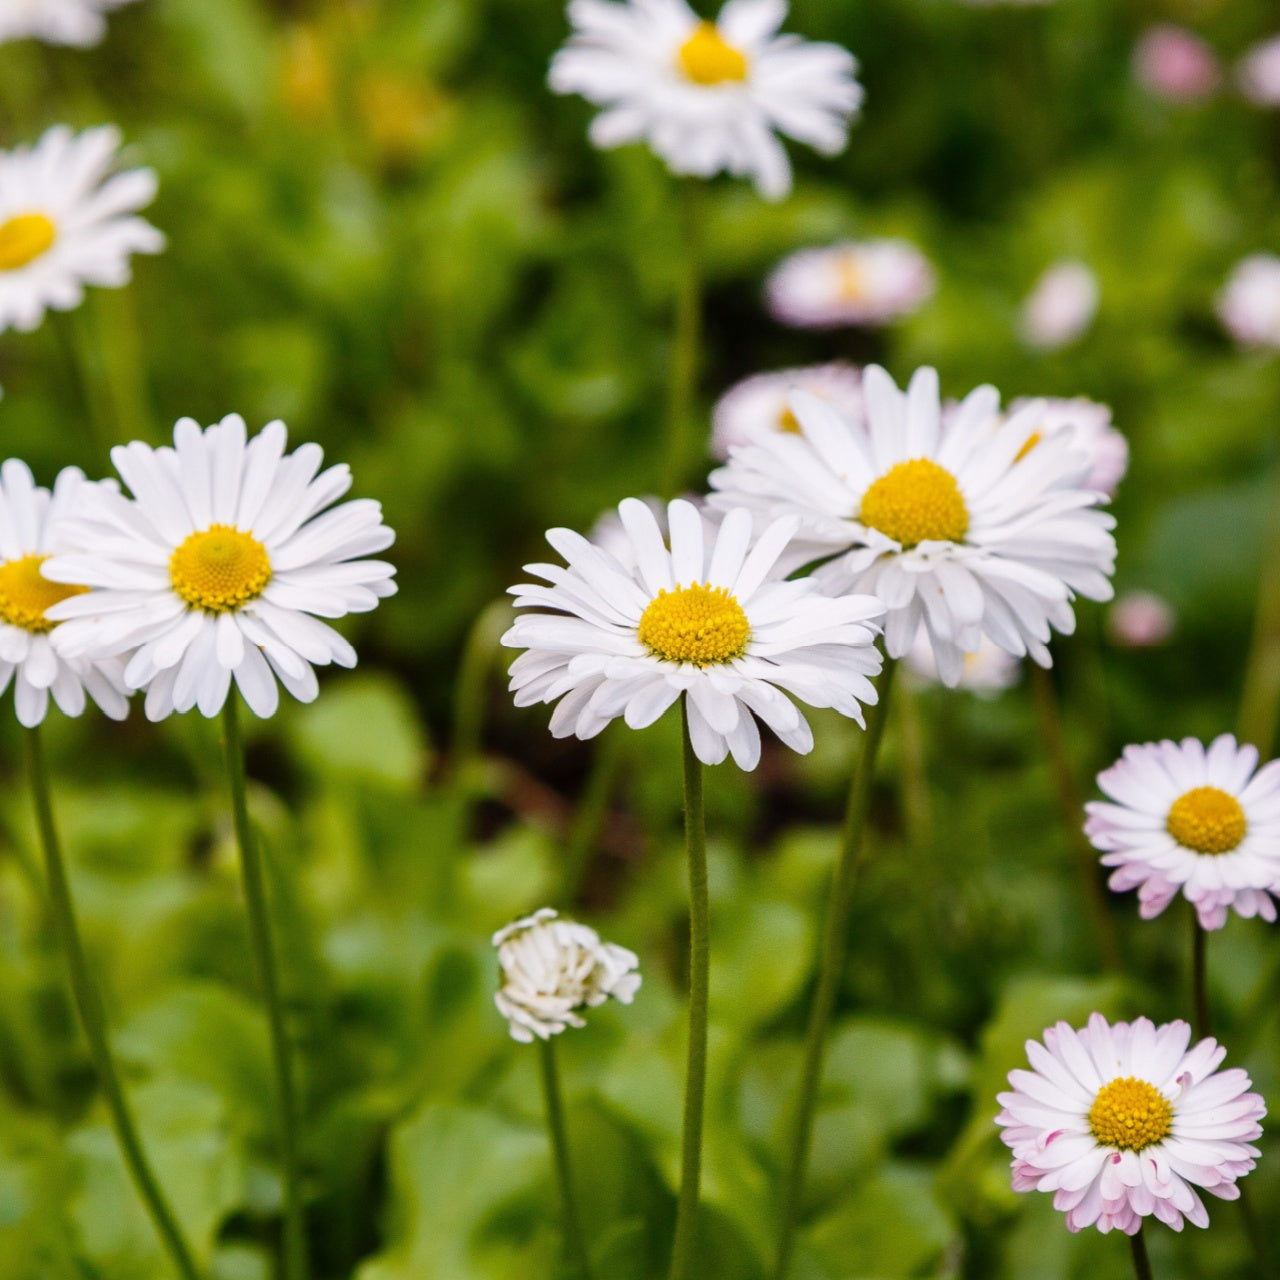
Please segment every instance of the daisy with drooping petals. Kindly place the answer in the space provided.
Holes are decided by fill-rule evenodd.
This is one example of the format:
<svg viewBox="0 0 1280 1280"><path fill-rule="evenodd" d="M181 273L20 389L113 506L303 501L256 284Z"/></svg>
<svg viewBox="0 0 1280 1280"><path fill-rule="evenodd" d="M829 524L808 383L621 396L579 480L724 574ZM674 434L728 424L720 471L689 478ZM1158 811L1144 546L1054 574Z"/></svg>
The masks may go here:
<svg viewBox="0 0 1280 1280"><path fill-rule="evenodd" d="M1088 802L1085 831L1094 846L1104 852L1101 863L1114 868L1109 887L1120 892L1137 887L1142 918L1157 917L1180 891L1195 908L1202 928L1213 930L1225 925L1229 907L1242 917L1278 918L1273 895L1280 895L1280 760L1258 769L1258 751L1225 733L1206 747L1195 739L1127 746L1118 762L1097 776L1100 789L1115 802Z"/></svg>
<svg viewBox="0 0 1280 1280"><path fill-rule="evenodd" d="M51 492L36 485L27 464L11 458L0 467L0 694L13 683L16 717L27 729L44 722L50 696L66 716L78 716L84 711L87 693L106 715L118 720L127 715L127 699L118 659L63 658L56 651L50 635L58 624L47 615L53 605L85 591L86 587L50 581L41 570L58 546L65 522L75 516L87 490L97 488L110 492L110 482L89 483L76 467L62 469Z"/></svg>
<svg viewBox="0 0 1280 1280"><path fill-rule="evenodd" d="M670 551L664 543L657 521L644 503L627 498L618 511L633 548L635 569L569 530L553 528L546 537L569 567L539 564L525 567L550 585L524 584L512 588L517 607L553 610L522 615L502 639L507 646L528 650L511 665L511 686L518 706L560 700L550 720L553 735L592 738L619 715L633 729L647 727L685 694L691 742L699 761L717 765L730 753L741 768L754 769L761 755L757 716L788 746L805 753L813 747L812 730L787 692L816 707L832 707L862 723L861 704L877 699L870 678L882 663L873 643L881 602L865 594L829 599L812 580L784 581L770 576L797 524L793 519L775 520L755 539L750 513L731 509L717 531L690 503L679 499L669 504Z"/></svg>
<svg viewBox="0 0 1280 1280"><path fill-rule="evenodd" d="M0 333L9 327L28 332L38 326L47 310L70 310L81 304L85 284L119 288L130 281L130 254L159 252L165 244L162 234L135 213L154 199L157 183L154 171L142 168L111 174L120 144L119 131L112 126L97 127L77 135L63 125L48 129L35 145L0 153Z"/></svg>
<svg viewBox="0 0 1280 1280"><path fill-rule="evenodd" d="M722 171L751 178L762 197L775 200L786 195L792 183L789 161L775 130L833 156L845 147L849 120L862 103L863 91L854 78L856 59L842 47L776 34L786 14L785 0L727 0L716 21L701 20L683 0L629 0L624 4L600 0L572 0L567 9L574 33L552 61L548 82L555 92L580 94L605 110L592 121L590 139L600 149L645 140L674 173L708 178Z"/></svg>
<svg viewBox="0 0 1280 1280"><path fill-rule="evenodd" d="M991 428L1000 411L997 391L981 386L957 406L945 430L941 427L938 379L934 369L919 369L906 392L900 392L883 368L864 369L865 426L841 417L831 406L798 392L791 399L802 434L761 437L749 447L733 449L729 463L711 474L713 506L744 506L770 517L791 513L801 526L783 562L785 570L825 559L813 576L831 594L855 591L874 594L886 603L885 639L890 658L903 657L924 623L943 683L954 687L962 676L965 654L976 652L984 635L1013 656L1029 655L1042 666L1052 665L1047 646L1052 628L1067 635L1074 629L1073 595L1109 600L1115 553L1111 516L1094 508L1102 496L1083 487L1090 461L1061 429L1024 450L1041 410L1035 401Z"/></svg>
<svg viewBox="0 0 1280 1280"><path fill-rule="evenodd" d="M90 47L99 43L107 32L104 14L131 2L131 0L0 0L0 44L24 38L33 38L48 44L81 47Z"/></svg>
<svg viewBox="0 0 1280 1280"><path fill-rule="evenodd" d="M757 431L798 432L799 427L789 403L792 390L801 389L830 402L846 415L857 417L861 412L861 376L856 366L840 362L753 375L735 384L716 403L713 412L712 452L721 459L727 458L731 445L747 444Z"/></svg>
<svg viewBox="0 0 1280 1280"><path fill-rule="evenodd" d="M1025 1043L1032 1071L1014 1070L1008 1076L1013 1091L999 1094L1001 1139L1013 1150L1013 1190L1052 1192L1071 1232L1096 1225L1099 1231L1135 1235L1148 1215L1180 1231L1185 1220L1204 1228L1209 1218L1196 1188L1228 1201L1240 1197L1237 1180L1252 1170L1259 1152L1251 1143L1259 1136L1266 1106L1243 1069L1217 1070L1227 1053L1214 1039L1204 1039L1188 1050L1192 1029L1182 1020L1156 1027L1146 1018L1112 1024L1095 1012L1084 1029L1074 1030L1064 1021L1045 1031L1043 1045L1033 1040Z"/></svg>
<svg viewBox="0 0 1280 1280"><path fill-rule="evenodd" d="M390 547L395 535L382 523L380 503L365 498L331 506L352 484L345 463L321 471L321 447L306 443L287 456L285 424L275 420L248 442L243 418L232 414L205 431L189 417L176 423L173 448L134 443L112 449L112 460L134 497L99 488L64 532L66 548L43 567L46 577L95 589L57 604L48 615L63 622L54 635L55 648L68 657L130 653L124 679L131 689L146 689L145 714L154 721L196 707L209 718L226 702L232 677L255 715L269 717L278 706L277 680L300 701L311 701L318 691L313 665L355 666L355 650L321 619L370 610L395 590L391 564L360 558Z"/></svg>
<svg viewBox="0 0 1280 1280"><path fill-rule="evenodd" d="M883 325L917 310L935 291L935 275L929 262L915 246L901 239L879 239L801 250L786 257L770 274L765 285L765 301L770 314L781 323L800 328L826 328Z"/></svg>
<svg viewBox="0 0 1280 1280"><path fill-rule="evenodd" d="M609 997L629 1005L641 984L637 956L626 948L602 941L596 931L583 924L558 918L554 908L543 908L493 934L503 981L494 998L498 1010L508 1021L512 1038L528 1044L536 1037L546 1040L570 1027L580 1028L586 1025L578 1010L603 1004Z"/></svg>

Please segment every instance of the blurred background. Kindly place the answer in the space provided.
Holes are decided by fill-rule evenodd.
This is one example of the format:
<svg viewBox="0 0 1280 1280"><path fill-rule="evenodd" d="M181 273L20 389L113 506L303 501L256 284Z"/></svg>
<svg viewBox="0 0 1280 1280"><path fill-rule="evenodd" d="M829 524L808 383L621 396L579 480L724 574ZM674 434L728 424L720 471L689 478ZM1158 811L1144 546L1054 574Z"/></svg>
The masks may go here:
<svg viewBox="0 0 1280 1280"><path fill-rule="evenodd" d="M638 1280L664 1271L673 1217L681 1081L684 911L678 725L555 743L543 708L517 713L504 691L503 594L555 524L584 530L624 496L658 492L679 227L676 184L645 149L598 153L585 140L591 107L545 90L546 65L569 28L552 0L145 0L111 15L108 39L94 51L0 44L0 147L33 140L52 123L120 125L130 159L161 174L152 220L170 248L135 264L135 282L0 340L0 444L47 484L62 464L107 475L109 443L166 440L176 417L286 419L293 443L318 440L395 527L400 594L345 628L362 655L357 672L328 674L317 702L253 727L249 770L269 856L306 1097L309 1234L318 1278L466 1280L556 1274L558 1226L533 1064L492 1008L494 928L550 902L640 954L645 983L632 1009L602 1009L561 1045L587 1224L603 1275ZM1073 808L1127 742L1238 731L1270 752L1280 676L1279 319L1240 342L1219 314L1223 287L1245 256L1280 251L1280 113L1241 61L1280 28L1271 0L1078 0L980 5L959 0L795 0L784 29L852 48L868 98L844 155L828 161L794 147L795 193L775 206L727 179L705 190L706 344L699 373L700 440L718 396L750 373L838 359L882 363L902 383L919 364L937 365L947 396L992 381L1005 396L1087 396L1108 406L1132 453L1116 497L1119 592L1154 592L1164 610L1146 631L1086 601L1076 637L1054 640L1057 721L1024 679L988 697L916 683L891 719L814 1165L802 1280L1125 1276L1123 1241L1068 1234L1045 1196L1014 1197L992 1119L1007 1070L1024 1065L1023 1040L1060 1018L1189 1015L1189 926L1180 901L1156 922L1140 923L1132 894L1107 904L1122 966L1109 968L1087 909ZM49 725L76 891L143 1126L165 1182L217 1280L268 1278L279 1208L264 1024L255 1000L215 728L193 715L151 727L137 710L123 728L94 717ZM769 748L758 772L708 774L714 925L707 1280L763 1276L773 1245L779 1168L818 925L858 731L819 715L812 757ZM116 1157L44 917L14 724L4 720L0 752L0 1279L136 1279L169 1274ZM793 330L768 317L760 291L770 268L799 248L882 235L911 241L933 265L937 290L910 315L875 329ZM1218 1036L1274 1103L1280 1058L1275 941L1264 923L1232 919L1210 948ZM1211 1230L1152 1234L1157 1275L1256 1276L1236 1206L1210 1201ZM1037 334L1028 298L1062 262L1087 267L1097 299L1060 330ZM1280 1212L1280 1153L1270 1137L1249 1186L1264 1221ZM684 485L701 493L712 460L690 454ZM1043 735L1057 724L1065 749L1055 768Z"/></svg>

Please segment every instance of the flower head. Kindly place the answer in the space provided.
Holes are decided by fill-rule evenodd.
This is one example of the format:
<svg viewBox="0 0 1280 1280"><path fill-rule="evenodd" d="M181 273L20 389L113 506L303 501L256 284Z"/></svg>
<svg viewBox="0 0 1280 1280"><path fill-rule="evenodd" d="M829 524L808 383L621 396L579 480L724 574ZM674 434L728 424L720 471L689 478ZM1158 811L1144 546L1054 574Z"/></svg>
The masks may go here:
<svg viewBox="0 0 1280 1280"><path fill-rule="evenodd" d="M1217 309L1222 322L1235 341L1246 346L1280 348L1280 256L1259 253L1248 257L1238 263L1217 299Z"/></svg>
<svg viewBox="0 0 1280 1280"><path fill-rule="evenodd" d="M1175 611L1163 597L1149 591L1131 590L1118 596L1107 612L1106 630L1109 637L1118 647L1134 649L1159 647L1168 641L1176 624Z"/></svg>
<svg viewBox="0 0 1280 1280"><path fill-rule="evenodd" d="M1018 660L984 636L976 651L964 654L962 668L955 686L985 697L991 697L1011 687L1018 681L1020 665ZM939 681L938 667L933 647L926 630L922 627L904 657L905 666L920 680L926 683Z"/></svg>
<svg viewBox="0 0 1280 1280"><path fill-rule="evenodd" d="M59 545L67 519L74 517L88 490L99 488L110 491L109 481L91 485L76 467L62 469L52 491L36 486L27 464L11 458L0 466L0 694L13 682L16 717L26 728L40 724L46 717L50 695L65 715L78 716L86 708L86 693L112 719L123 719L128 711L120 663L112 659L65 658L56 653L51 634L58 625L48 614L57 603L84 592L84 586L51 581L41 571Z"/></svg>
<svg viewBox="0 0 1280 1280"><path fill-rule="evenodd" d="M1139 40L1134 56L1134 71L1139 83L1155 95L1176 101L1197 101L1209 96L1218 88L1221 78L1217 58L1205 41L1189 30L1172 24L1157 24L1147 29Z"/></svg>
<svg viewBox="0 0 1280 1280"><path fill-rule="evenodd" d="M1083 486L1112 497L1128 466L1129 449L1126 437L1113 426L1110 407L1084 397L1046 398L1039 401L1039 414L1027 447L1033 447L1037 440L1064 428L1075 447L1089 456L1091 465ZM1010 404L1010 412L1016 412L1035 402L1028 399L1017 399Z"/></svg>
<svg viewBox="0 0 1280 1280"><path fill-rule="evenodd" d="M818 707L832 707L862 723L861 705L877 698L868 677L880 671L881 660L872 643L882 604L869 596L826 597L812 580L784 581L770 576L796 525L790 518L773 522L754 540L752 516L745 510L728 511L717 530L688 501L669 504L670 550L651 511L640 501L627 498L618 508L632 554L620 559L565 528L550 530L547 539L568 565L534 564L525 568L550 585L522 584L511 589L518 607L548 609L521 616L503 638L505 645L528 650L511 664L511 686L518 706L560 700L550 720L553 735L592 738L619 715L635 730L652 724L684 694L693 746L700 761L716 765L730 752L740 767L753 770L761 755L757 716L788 746L805 753L814 743L808 723L786 692Z"/></svg>
<svg viewBox="0 0 1280 1280"><path fill-rule="evenodd" d="M1280 36L1274 36L1254 46L1237 65L1236 78L1242 94L1255 105L1267 107L1280 106Z"/></svg>
<svg viewBox="0 0 1280 1280"><path fill-rule="evenodd" d="M899 238L837 243L828 247L801 250L785 258L771 273L764 287L769 314L786 325L805 328L827 328L883 325L917 310L935 291L935 275L930 263L914 245Z"/></svg>
<svg viewBox="0 0 1280 1280"><path fill-rule="evenodd" d="M1053 350L1069 345L1079 339L1093 322L1100 301L1100 287L1096 276L1086 264L1076 261L1062 261L1048 268L1038 280L1023 306L1021 318L1022 335L1028 345L1045 350Z"/></svg>
<svg viewBox="0 0 1280 1280"><path fill-rule="evenodd" d="M775 130L833 156L844 148L849 118L856 112L864 95L854 76L857 61L842 47L776 34L787 10L783 0L728 0L715 22L699 19L683 0L630 0L623 4L600 0L572 0L567 9L574 33L552 61L548 83L558 93L577 93L605 109L592 121L590 138L600 149L645 140L674 173L708 177L722 171L751 177L762 196L777 200L791 189L791 168Z"/></svg>
<svg viewBox="0 0 1280 1280"><path fill-rule="evenodd" d="M919 369L905 393L876 365L864 370L866 424L843 418L827 404L797 392L791 399L802 433L758 438L750 447L733 449L728 465L712 473L713 505L744 506L773 518L790 513L801 525L783 563L786 569L825 559L813 576L833 595L852 590L876 595L886 604L885 643L890 657L903 657L924 623L943 682L954 687L962 677L965 654L977 652L984 634L1010 654L1048 666L1051 628L1067 634L1074 629L1073 594L1108 600L1115 553L1111 516L1093 509L1102 496L1083 487L1091 461L1062 429L1025 448L1042 410L1034 401L992 427L999 414L998 392L987 386L970 393L942 427L937 374L931 369Z"/></svg>
<svg viewBox="0 0 1280 1280"><path fill-rule="evenodd" d="M222 709L233 677L251 710L260 717L273 715L278 703L277 681L302 702L318 693L313 664L355 666L355 650L321 619L370 610L395 590L392 565L359 557L390 547L395 535L381 521L381 504L364 498L328 509L352 484L345 463L320 472L321 447L306 443L287 456L285 424L273 421L249 442L241 416L232 414L205 430L189 417L176 423L173 448L134 443L111 450L113 461L134 497L99 488L65 530L65 550L44 566L46 576L95 588L56 605L49 615L65 622L55 631L55 648L70 657L130 654L124 678L131 689L146 689L146 714L152 721L196 707L208 717Z"/></svg>
<svg viewBox="0 0 1280 1280"><path fill-rule="evenodd" d="M1180 1020L1156 1028L1146 1017L1113 1025L1096 1012L1079 1031L1062 1021L1025 1045L1032 1069L1009 1072L1010 1092L999 1094L1001 1138L1012 1149L1013 1190L1052 1192L1071 1232L1095 1225L1103 1233L1116 1229L1133 1236L1151 1214L1177 1231L1185 1220L1204 1228L1209 1218L1196 1188L1228 1201L1240 1197L1236 1181L1254 1168L1258 1150L1249 1144L1260 1135L1265 1103L1241 1068L1218 1072L1227 1051L1209 1038L1188 1049L1191 1028Z"/></svg>
<svg viewBox="0 0 1280 1280"><path fill-rule="evenodd" d="M83 47L94 46L101 41L106 31L104 14L131 2L131 0L0 0L0 44L23 38L34 38L48 44Z"/></svg>
<svg viewBox="0 0 1280 1280"><path fill-rule="evenodd" d="M555 909L544 908L497 931L492 940L497 950L503 984L495 994L495 1005L509 1022L511 1037L527 1044L536 1036L545 1040L569 1027L585 1026L577 1010L598 1006L610 997L629 1005L641 983L636 954L616 944L602 942L595 930L579 923L558 919Z"/></svg>
<svg viewBox="0 0 1280 1280"><path fill-rule="evenodd" d="M164 246L164 236L134 213L154 199L157 178L151 169L135 169L110 175L120 143L119 131L106 125L76 135L66 126L54 126L34 145L0 153L0 332L12 327L26 332L38 326L47 309L68 310L80 305L85 284L119 288L130 280L130 254L159 252Z"/></svg>
<svg viewBox="0 0 1280 1280"><path fill-rule="evenodd" d="M827 364L753 375L735 384L717 402L713 411L712 449L717 458L726 459L731 446L745 444L759 431L799 432L799 425L790 407L790 393L798 388L828 401L844 414L856 418L862 412L861 379L858 368L841 361Z"/></svg>
<svg viewBox="0 0 1280 1280"><path fill-rule="evenodd" d="M1258 753L1253 746L1239 746L1231 734L1223 734L1206 748L1194 739L1126 746L1121 759L1098 776L1099 787L1116 803L1088 802L1085 833L1103 855L1102 864L1116 869L1108 882L1115 891L1138 888L1142 918L1158 916L1180 890L1196 909L1202 928L1217 929L1225 924L1229 907L1244 917L1278 918L1272 895L1280 895L1280 760L1257 769Z"/></svg>

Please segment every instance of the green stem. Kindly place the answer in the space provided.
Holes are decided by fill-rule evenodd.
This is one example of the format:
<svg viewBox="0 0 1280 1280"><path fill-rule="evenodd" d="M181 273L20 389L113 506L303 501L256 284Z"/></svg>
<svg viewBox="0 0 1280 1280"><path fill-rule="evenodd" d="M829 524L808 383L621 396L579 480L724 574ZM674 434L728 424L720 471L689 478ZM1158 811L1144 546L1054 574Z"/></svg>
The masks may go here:
<svg viewBox="0 0 1280 1280"><path fill-rule="evenodd" d="M1050 672L1034 663L1029 663L1034 704L1042 742L1052 773L1059 807L1081 892L1088 907L1098 948L1105 968L1113 973L1123 971L1123 960L1105 889L1098 874L1098 855L1083 833L1084 806L1064 744L1061 713L1057 691Z"/></svg>
<svg viewBox="0 0 1280 1280"><path fill-rule="evenodd" d="M1212 1035L1207 985L1207 931L1201 927L1194 907L1189 904L1192 935L1192 987L1195 1024L1194 1035L1198 1040Z"/></svg>
<svg viewBox="0 0 1280 1280"><path fill-rule="evenodd" d="M98 365L98 357L88 340L87 332L80 317L74 312L58 318L53 327L63 348L65 358L80 392L86 443L98 464L106 466L112 442L118 439L114 418L105 390L105 382Z"/></svg>
<svg viewBox="0 0 1280 1280"><path fill-rule="evenodd" d="M564 870L560 893L561 902L573 902L580 888L594 849L609 812L610 803L617 785L623 758L623 737L611 725L596 741L595 752L585 786L568 834L564 857Z"/></svg>
<svg viewBox="0 0 1280 1280"><path fill-rule="evenodd" d="M24 732L28 772L38 829L43 849L52 919L68 965L71 987L98 1080L131 1178L178 1272L186 1280L198 1280L198 1272L188 1245L145 1155L123 1088L109 1043L104 1006L92 979L80 936L54 817L39 727Z"/></svg>
<svg viewBox="0 0 1280 1280"><path fill-rule="evenodd" d="M674 494L683 482L688 461L690 425L694 410L701 341L702 296L700 191L696 181L685 179L680 184L681 255L676 286L667 411L667 454L663 478L663 494Z"/></svg>
<svg viewBox="0 0 1280 1280"><path fill-rule="evenodd" d="M453 747L453 772L465 788L474 785L469 776L481 749L488 685L502 635L511 624L512 612L510 603L505 598L492 602L480 613L467 637L458 673L453 711L454 742Z"/></svg>
<svg viewBox="0 0 1280 1280"><path fill-rule="evenodd" d="M554 1165L563 1207L566 1251L581 1280L592 1280L592 1273L574 1190L555 1051L554 1039L538 1040L541 1082Z"/></svg>
<svg viewBox="0 0 1280 1280"><path fill-rule="evenodd" d="M223 710L224 745L235 829L241 857L242 879L249 919L251 945L267 1011L280 1122L280 1133L284 1188L284 1280L305 1280L306 1268L300 1188L297 1133L297 1111L291 1060L269 920L263 863L249 819L247 805L243 748L238 723L236 691L229 692Z"/></svg>
<svg viewBox="0 0 1280 1280"><path fill-rule="evenodd" d="M690 896L689 1029L682 1134L681 1178L670 1280L686 1280L695 1275L703 1118L705 1092L709 987L709 918L705 823L701 764L694 751L689 729L687 703L682 699L685 822Z"/></svg>
<svg viewBox="0 0 1280 1280"><path fill-rule="evenodd" d="M1275 1273L1272 1268L1268 1229L1261 1221L1253 1204L1250 1192L1247 1186L1237 1183L1240 1194L1238 1201L1247 1235L1250 1241L1258 1270L1256 1274L1260 1277L1273 1277Z"/></svg>
<svg viewBox="0 0 1280 1280"><path fill-rule="evenodd" d="M1147 1251L1144 1232L1141 1226L1136 1233L1129 1237L1136 1280L1153 1280L1153 1274Z"/></svg>
<svg viewBox="0 0 1280 1280"><path fill-rule="evenodd" d="M863 750L851 784L840 851L824 927L817 982L811 1006L781 1214L781 1232L774 1274L776 1280L785 1280L791 1266L807 1170L828 1031L843 974L854 891L861 861L877 758L885 727L897 661L888 659L881 676L878 703L867 711Z"/></svg>
<svg viewBox="0 0 1280 1280"><path fill-rule="evenodd" d="M1246 662L1238 722L1239 740L1256 746L1264 759L1268 758L1276 736L1277 720L1280 715L1280 499L1280 459L1273 464L1271 484L1272 493L1265 537L1253 633Z"/></svg>

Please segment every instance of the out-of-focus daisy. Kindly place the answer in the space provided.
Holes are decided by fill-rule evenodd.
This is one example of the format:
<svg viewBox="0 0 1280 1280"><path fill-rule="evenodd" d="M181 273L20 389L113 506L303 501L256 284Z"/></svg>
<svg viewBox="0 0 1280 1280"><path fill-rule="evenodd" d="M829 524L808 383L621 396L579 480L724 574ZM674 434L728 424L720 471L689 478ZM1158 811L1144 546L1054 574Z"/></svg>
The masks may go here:
<svg viewBox="0 0 1280 1280"><path fill-rule="evenodd" d="M132 0L0 0L0 44L23 38L33 38L48 44L87 47L99 44L106 32L105 14L126 4Z"/></svg>
<svg viewBox="0 0 1280 1280"><path fill-rule="evenodd" d="M165 244L163 235L135 213L154 199L157 183L154 171L142 168L111 174L120 143L120 133L112 126L97 127L76 135L66 125L49 128L35 145L0 153L0 333L9 327L28 332L39 324L47 309L68 310L80 305L85 284L120 288L130 280L130 254L159 252Z"/></svg>
<svg viewBox="0 0 1280 1280"><path fill-rule="evenodd" d="M1108 883L1117 892L1137 887L1142 918L1157 917L1180 891L1195 908L1202 928L1221 929L1231 908L1243 917L1278 918L1272 894L1280 894L1280 760L1258 769L1258 751L1224 733L1207 748L1192 738L1126 747L1120 760L1098 776L1098 786L1114 803L1088 802L1085 834L1104 855L1101 863L1115 869Z"/></svg>
<svg viewBox="0 0 1280 1280"><path fill-rule="evenodd" d="M1025 448L1033 447L1041 439L1059 430L1065 430L1075 447L1090 456L1091 466L1083 487L1097 490L1111 497L1127 469L1129 456L1128 441L1113 425L1110 407L1083 397L1068 398L1046 398L1040 401L1039 418ZM1010 403L1010 412L1017 412L1036 402L1023 397Z"/></svg>
<svg viewBox="0 0 1280 1280"><path fill-rule="evenodd" d="M1206 1038L1189 1049L1191 1028L1181 1020L1157 1027L1146 1018L1112 1024L1096 1012L1082 1030L1061 1022L1044 1032L1044 1044L1031 1040L1025 1044L1032 1071L1010 1071L1011 1091L999 1094L1001 1138L1013 1153L1013 1190L1051 1192L1071 1232L1089 1227L1135 1235L1148 1215L1180 1231L1185 1220L1204 1228L1209 1220L1197 1188L1227 1201L1239 1198L1238 1179L1254 1169L1265 1103L1241 1068L1218 1072L1227 1050Z"/></svg>
<svg viewBox="0 0 1280 1280"><path fill-rule="evenodd" d="M65 714L78 717L86 706L86 692L111 719L124 719L128 709L119 661L60 657L50 640L57 623L46 614L54 605L87 590L82 586L51 581L42 574L42 567L57 548L65 521L75 516L87 490L98 487L110 492L109 482L91 485L76 467L64 468L57 477L52 492L36 485L27 464L11 458L0 467L0 694L13 683L16 715L20 723L29 728L44 722L50 696Z"/></svg>
<svg viewBox="0 0 1280 1280"><path fill-rule="evenodd" d="M1100 289L1096 276L1085 263L1077 261L1062 261L1048 268L1038 280L1023 306L1021 316L1021 330L1024 340L1028 345L1045 350L1053 350L1069 345L1079 339L1091 325L1099 305Z"/></svg>
<svg viewBox="0 0 1280 1280"><path fill-rule="evenodd" d="M1259 253L1248 257L1237 264L1217 300L1217 310L1223 324L1234 339L1241 345L1280 348L1280 256Z"/></svg>
<svg viewBox="0 0 1280 1280"><path fill-rule="evenodd" d="M834 363L790 369L755 375L738 382L719 398L713 411L712 451L718 458L726 459L731 446L748 443L758 431L799 432L799 425L790 407L790 392L800 389L829 402L844 414L856 418L862 413L861 376L857 367L843 362Z"/></svg>
<svg viewBox="0 0 1280 1280"><path fill-rule="evenodd" d="M131 689L146 689L146 715L154 721L196 707L207 717L222 709L233 677L250 709L261 718L274 714L278 701L277 679L300 701L311 701L318 691L313 664L355 666L355 650L321 619L370 610L395 590L391 564L360 558L389 547L395 536L382 522L380 503L364 498L331 506L352 485L345 463L321 471L321 447L307 443L285 456L286 426L274 421L247 443L244 419L231 414L205 431L189 417L176 423L173 447L153 448L139 441L112 450L112 460L134 497L99 488L86 497L79 518L66 522L63 550L43 566L46 577L95 589L57 604L48 615L64 621L54 634L55 647L70 658L130 653L124 679Z"/></svg>
<svg viewBox="0 0 1280 1280"><path fill-rule="evenodd" d="M856 59L843 47L776 34L787 10L782 0L728 0L715 22L700 19L683 0L631 0L620 4L597 0L572 0L567 9L574 33L552 61L548 81L555 92L577 93L605 109L591 122L590 139L600 149L645 140L674 173L708 177L723 171L750 178L765 198L780 199L791 187L790 163L775 130L833 156L845 147L849 120L862 103L863 91L855 79Z"/></svg>
<svg viewBox="0 0 1280 1280"><path fill-rule="evenodd" d="M1170 24L1158 24L1147 29L1140 38L1134 53L1134 74L1139 83L1153 94L1175 101L1198 101L1210 96L1218 87L1221 77L1218 61L1211 48L1196 34L1184 28Z"/></svg>
<svg viewBox="0 0 1280 1280"><path fill-rule="evenodd" d="M586 1025L578 1010L603 1004L610 997L629 1005L641 983L636 954L616 944L602 942L596 931L580 923L559 919L554 908L544 908L495 932L492 941L498 952L502 983L495 995L495 1005L509 1023L511 1037L528 1044L536 1037L546 1040L568 1028Z"/></svg>
<svg viewBox="0 0 1280 1280"><path fill-rule="evenodd" d="M1010 688L1017 682L1020 670L1019 660L1011 655L984 636L975 652L964 654L961 672L955 686L983 695L992 696ZM903 659L906 666L916 677L926 682L939 681L938 669L933 647L926 630L922 627Z"/></svg>
<svg viewBox="0 0 1280 1280"><path fill-rule="evenodd" d="M826 247L801 250L785 258L770 274L765 285L766 306L775 319L789 326L811 328L882 325L916 311L935 291L935 275L929 262L913 244L900 239L849 241Z"/></svg>
<svg viewBox="0 0 1280 1280"><path fill-rule="evenodd" d="M891 658L904 656L924 623L943 682L953 687L963 675L964 655L977 650L984 634L1011 655L1051 665L1047 644L1052 628L1068 635L1074 628L1073 595L1109 600L1115 553L1111 516L1093 508L1102 495L1083 487L1091 462L1062 430L1024 449L1041 411L1033 401L992 429L999 412L998 391L981 386L956 407L947 429L941 429L937 373L919 369L905 393L876 365L863 370L866 426L843 417L823 402L798 392L791 398L802 434L777 435L734 450L727 465L711 474L713 506L744 506L771 517L792 513L801 525L782 567L789 569L825 558L813 576L829 592L859 591L877 595L887 606L886 647Z"/></svg>
<svg viewBox="0 0 1280 1280"><path fill-rule="evenodd" d="M1172 634L1176 620L1173 609L1166 600L1152 592L1135 590L1120 594L1108 610L1106 617L1106 630L1112 641L1120 647L1137 649L1157 647L1166 643Z"/></svg>
<svg viewBox="0 0 1280 1280"><path fill-rule="evenodd" d="M1280 36L1275 36L1253 47L1237 65L1236 78L1242 94L1255 105L1270 107L1280 106Z"/></svg>
<svg viewBox="0 0 1280 1280"><path fill-rule="evenodd" d="M729 752L743 769L754 769L761 755L757 716L788 746L805 753L814 745L809 725L786 691L815 707L832 707L862 723L861 704L877 700L870 678L882 665L873 641L881 602L864 594L829 599L812 580L786 581L770 576L797 524L793 519L775 520L755 539L750 513L730 510L717 530L689 503L678 499L669 504L670 550L650 509L634 498L619 505L619 514L633 548L627 564L569 530L553 528L546 537L569 565L534 564L525 568L551 585L522 584L511 589L518 607L554 610L520 616L502 643L527 650L511 664L511 686L518 706L560 700L550 720L553 735L592 738L619 715L637 730L653 723L684 694L693 748L704 764L719 764Z"/></svg>

